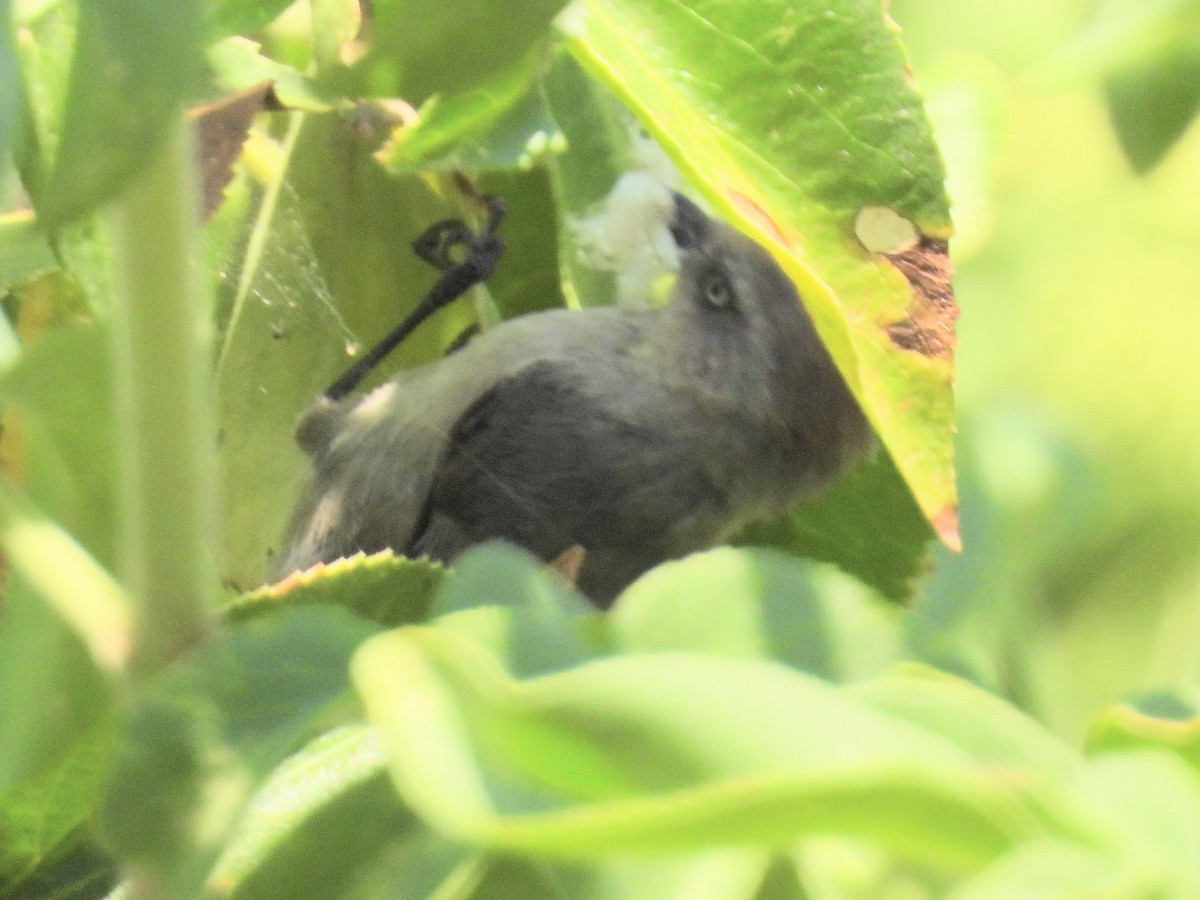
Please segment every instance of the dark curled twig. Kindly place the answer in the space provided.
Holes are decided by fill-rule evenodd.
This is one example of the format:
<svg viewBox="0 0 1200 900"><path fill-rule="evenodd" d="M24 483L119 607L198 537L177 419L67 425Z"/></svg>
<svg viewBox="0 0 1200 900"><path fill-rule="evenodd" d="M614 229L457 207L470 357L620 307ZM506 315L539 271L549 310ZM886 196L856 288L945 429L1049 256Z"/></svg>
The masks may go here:
<svg viewBox="0 0 1200 900"><path fill-rule="evenodd" d="M434 224L414 241L413 251L443 273L415 309L325 391L327 399L338 401L353 391L380 362L427 318L474 286L489 278L505 249L504 241L495 233L508 208L502 198L491 196L484 198L488 213L486 222L479 233L472 232L460 219L446 220ZM455 260L456 250L462 254L461 260Z"/></svg>

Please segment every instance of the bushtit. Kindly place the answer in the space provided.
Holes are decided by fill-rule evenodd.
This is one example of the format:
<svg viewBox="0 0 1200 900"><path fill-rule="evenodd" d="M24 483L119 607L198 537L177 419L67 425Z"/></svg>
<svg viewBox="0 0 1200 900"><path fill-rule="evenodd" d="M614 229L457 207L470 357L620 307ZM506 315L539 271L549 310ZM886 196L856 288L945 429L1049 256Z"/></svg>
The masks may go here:
<svg viewBox="0 0 1200 900"><path fill-rule="evenodd" d="M674 193L669 231L679 250L679 273L668 304L654 309L547 310L502 323L438 362L407 372L360 398L321 398L302 418L297 440L313 460L314 474L295 511L279 570L281 574L352 553L384 549L451 562L465 548L490 538L507 539L550 561L576 544L586 551L578 585L593 601L606 608L623 588L652 566L722 542L748 521L774 516L828 483L872 445L870 427L819 338L791 282L764 248Z"/></svg>

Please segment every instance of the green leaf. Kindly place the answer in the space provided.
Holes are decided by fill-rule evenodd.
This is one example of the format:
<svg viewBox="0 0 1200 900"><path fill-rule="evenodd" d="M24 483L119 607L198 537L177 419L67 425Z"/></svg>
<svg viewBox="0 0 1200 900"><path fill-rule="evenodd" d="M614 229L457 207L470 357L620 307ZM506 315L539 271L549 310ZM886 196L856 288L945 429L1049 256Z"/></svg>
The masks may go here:
<svg viewBox="0 0 1200 900"><path fill-rule="evenodd" d="M28 39L18 42L18 53L24 78L23 91L27 104L27 124L16 154L16 161L26 193L36 199L46 189L62 137L73 55L76 45L78 4L52 1L48 3L21 3L14 11L16 21ZM111 254L103 227L94 217L63 226L54 235L54 249L58 263L76 280L93 315L101 318L106 314L113 288L110 268Z"/></svg>
<svg viewBox="0 0 1200 900"><path fill-rule="evenodd" d="M285 167L264 195L251 220L242 263L231 262L228 268L239 272L220 343L217 370L221 442L219 449L224 481L225 581L242 590L258 586L268 577L269 559L282 538L290 506L307 471L307 462L292 438L296 421L309 402L332 382L347 364L356 339L333 304L307 236L295 194L284 183Z"/></svg>
<svg viewBox="0 0 1200 900"><path fill-rule="evenodd" d="M564 288L574 305L584 307L611 304L616 300L615 275L583 264L572 227L606 197L622 174L634 167L629 130L630 117L597 82L590 78L568 54L558 52L543 79L543 88L554 118L566 140L567 150L548 159L546 163L553 180L560 226L559 254Z"/></svg>
<svg viewBox="0 0 1200 900"><path fill-rule="evenodd" d="M0 630L0 686L0 721L5 722L0 734L0 792L6 792L25 778L53 778L53 772L76 754L89 735L113 721L115 715L111 686L97 668L80 637L38 596L26 581L11 573L6 579L3 626Z"/></svg>
<svg viewBox="0 0 1200 900"><path fill-rule="evenodd" d="M1008 900L1019 897L1023 900L1067 900L1074 897L1098 896L1128 898L1156 897L1154 884L1147 884L1148 879L1132 873L1118 873L1119 866L1103 854L1076 844L1054 839L1043 839L1025 843L955 890L950 896L954 900Z"/></svg>
<svg viewBox="0 0 1200 900"><path fill-rule="evenodd" d="M1200 774L1200 716L1193 714L1176 720L1154 716L1128 705L1121 704L1105 707L1095 716L1090 724L1086 740L1088 754L1140 749L1157 748L1174 752Z"/></svg>
<svg viewBox="0 0 1200 900"><path fill-rule="evenodd" d="M20 412L28 430L28 445L25 450L29 494L46 513L69 530L102 564L112 567L117 563L112 524L116 515L112 377L107 334L102 327L67 326L51 329L25 344L22 356L16 366L0 378L0 397L9 408ZM46 290L54 292L59 286L51 283Z"/></svg>
<svg viewBox="0 0 1200 900"><path fill-rule="evenodd" d="M30 896L38 882L53 880L55 864L71 855L81 843L84 827L103 791L114 746L115 729L112 722L103 722L71 745L57 764L0 792L0 897ZM104 866L94 859L89 878L99 877Z"/></svg>
<svg viewBox="0 0 1200 900"><path fill-rule="evenodd" d="M479 185L482 192L506 198L510 208L500 228L506 249L486 287L505 318L562 306L564 302L561 283L553 249L559 241L559 224L555 202L546 168L541 165L531 171L492 171L483 173Z"/></svg>
<svg viewBox="0 0 1200 900"><path fill-rule="evenodd" d="M13 28L23 28L29 39L16 43L18 73L23 76L20 95L14 90L11 96L14 103L24 96L26 122L21 134L22 142L14 147L14 159L28 192L35 192L44 184L61 135L63 110L66 101L72 52L76 41L77 9L75 5L52 2L31 10L19 2L12 11Z"/></svg>
<svg viewBox="0 0 1200 900"><path fill-rule="evenodd" d="M930 528L886 453L871 459L857 464L821 496L800 504L786 516L772 522L751 525L738 536L738 542L776 546L807 557L832 562L897 603L910 597L916 581L929 569L926 544L931 534Z"/></svg>
<svg viewBox="0 0 1200 900"><path fill-rule="evenodd" d="M373 49L359 65L375 96L400 94L411 103L420 104L434 94L450 95L474 89L521 65L538 46L545 47L551 22L567 0L523 0L501 4L456 0L433 2L417 0L378 0L373 5L372 33Z"/></svg>
<svg viewBox="0 0 1200 900"><path fill-rule="evenodd" d="M722 898L758 898L762 900L800 900L801 895L779 891L780 884L766 885L766 880L772 877L770 854L756 848L721 848L704 852L681 855L633 855L600 860L593 865L557 866L551 871L560 890L554 897L568 900L634 900L651 897L661 900L718 900Z"/></svg>
<svg viewBox="0 0 1200 900"><path fill-rule="evenodd" d="M269 24L291 5L294 0L209 0L204 4L207 8L205 19L207 36L210 43L232 35L254 32Z"/></svg>
<svg viewBox="0 0 1200 900"><path fill-rule="evenodd" d="M113 196L157 154L189 95L197 88L201 62L202 20L199 0L181 0L166 5L152 0L114 0L80 4L78 29L60 138L52 172L33 198L40 222L50 227L90 211Z"/></svg>
<svg viewBox="0 0 1200 900"><path fill-rule="evenodd" d="M272 82L272 89L279 102L288 108L316 112L328 111L336 106L336 99L330 96L317 85L290 66L272 59L262 54L261 45L245 37L233 36L208 47L207 60L222 88L229 92L236 92L268 80Z"/></svg>
<svg viewBox="0 0 1200 900"><path fill-rule="evenodd" d="M333 116L311 116L306 119L286 174L297 201L298 219L327 292L351 332L368 346L386 333L412 309L438 274L412 253L412 241L434 222L463 214L417 177L393 177L384 172L368 146L352 129L353 122ZM436 358L474 319L465 304L453 304L426 322L392 354L375 378L381 380L390 373ZM339 369L349 364L343 356Z"/></svg>
<svg viewBox="0 0 1200 900"><path fill-rule="evenodd" d="M0 0L0 19L6 26L0 34L0 85L4 86L0 93L0 165L7 167L11 159L10 155L19 142L19 125L21 112L20 95L18 87L20 80L20 68L10 26L11 17L9 0Z"/></svg>
<svg viewBox="0 0 1200 900"><path fill-rule="evenodd" d="M59 526L47 518L4 478L0 478L0 542L8 564L78 635L99 667L111 674L123 673L135 644L135 611L132 599L107 571Z"/></svg>
<svg viewBox="0 0 1200 900"><path fill-rule="evenodd" d="M348 684L346 668L351 651L375 629L362 619L338 608L314 607L288 610L239 625L163 678L138 704L118 752L115 772L99 818L106 841L121 858L153 866L173 896L195 896L222 844L253 792L283 759L347 714Z"/></svg>
<svg viewBox="0 0 1200 900"><path fill-rule="evenodd" d="M780 0L750 5L719 0L683 3L660 0L587 0L567 27L571 52L628 106L714 208L768 246L795 282L824 340L936 534L952 546L957 540L951 440L953 417L951 395L954 304L949 289L944 242L951 234L941 164L892 26L878 3L867 0L796 4ZM882 246L861 227L873 209L907 221L922 239L913 247Z"/></svg>
<svg viewBox="0 0 1200 900"><path fill-rule="evenodd" d="M898 623L883 610L860 603L858 610L849 609L849 598L822 593L812 582L810 566L777 551L724 547L656 567L622 593L608 620L615 643L624 652L655 652L678 649L742 658L774 659L828 680L844 680L863 673L865 655L876 670L893 661L899 649Z"/></svg>
<svg viewBox="0 0 1200 900"><path fill-rule="evenodd" d="M341 65L341 51L346 43L355 39L362 27L364 11L360 0L311 0L313 56L321 72Z"/></svg>
<svg viewBox="0 0 1200 900"><path fill-rule="evenodd" d="M429 896L421 888L461 862L466 851L430 834L396 799L387 782L383 757L373 734L363 726L345 726L320 737L280 765L254 797L208 880L226 897L264 900L302 896L319 883L323 898L355 897L353 887L379 869L387 870L390 896Z"/></svg>
<svg viewBox="0 0 1200 900"><path fill-rule="evenodd" d="M371 721L382 734L393 778L407 804L437 828L472 845L562 857L591 858L626 851L676 852L737 843L790 841L804 834L839 832L877 843L905 857L952 870L977 866L1039 831L1033 810L947 741L864 706L823 682L776 664L710 657L680 652L600 659L563 671L522 681L511 678L481 645L459 633L430 627L398 630L373 638L356 653L351 672Z"/></svg>
<svg viewBox="0 0 1200 900"><path fill-rule="evenodd" d="M468 169L475 171L514 168L529 169L556 144L562 141L540 91L531 90L534 76L543 64L539 54L520 66L473 90L445 97L435 96L419 112L417 121L394 132L391 141L377 153L377 158L389 171L402 173L425 169L439 170Z"/></svg>
<svg viewBox="0 0 1200 900"><path fill-rule="evenodd" d="M1016 708L971 683L916 664L910 664L876 678L853 685L848 689L855 697L875 708L947 738L979 760L1054 784L1072 774L1081 762L1079 753Z"/></svg>
<svg viewBox="0 0 1200 900"><path fill-rule="evenodd" d="M295 574L277 584L264 587L239 598L225 610L232 621L240 621L278 609L317 604L334 604L353 611L384 627L418 623L427 619L435 590L446 581L447 573L441 564L424 559L412 560L384 551L368 556L359 554Z"/></svg>
<svg viewBox="0 0 1200 900"><path fill-rule="evenodd" d="M1142 175L1154 168L1193 122L1200 108L1200 51L1195 46L1193 41L1174 48L1151 62L1117 72L1108 79L1105 89L1110 115L1123 151L1135 171Z"/></svg>
<svg viewBox="0 0 1200 900"><path fill-rule="evenodd" d="M32 226L31 219L23 217L19 214L10 214L0 225L0 286L8 287L34 278L59 268L59 263L55 258L43 232Z"/></svg>
<svg viewBox="0 0 1200 900"><path fill-rule="evenodd" d="M25 900L32 897L41 900L98 900L109 896L118 887L119 877L115 862L96 844L82 837L64 849L63 855L47 861L46 865L30 873L29 878L13 886L13 894L3 894L4 900Z"/></svg>
<svg viewBox="0 0 1200 900"><path fill-rule="evenodd" d="M602 649L595 630L596 610L582 597L545 571L545 566L525 551L503 542L490 542L471 549L456 560L455 567L434 602L433 611L442 626L468 635L474 640L486 645L512 673L525 677L565 669L596 656Z"/></svg>
<svg viewBox="0 0 1200 900"><path fill-rule="evenodd" d="M1159 750L1134 751L1102 754L1093 758L1079 771L1071 786L1074 791L1096 807L1096 817L1121 838L1116 850L1128 870L1148 877L1160 897L1191 897L1200 893L1200 858L1192 850L1200 841L1200 783L1194 771L1175 755Z"/></svg>
<svg viewBox="0 0 1200 900"><path fill-rule="evenodd" d="M1106 0L1097 4L1093 16L1076 37L1054 55L1047 69L1060 80L1102 81L1112 123L1125 156L1137 174L1145 174L1156 166L1180 137L1200 110L1200 90L1197 86L1200 58L1197 39L1200 34L1200 9L1193 0Z"/></svg>

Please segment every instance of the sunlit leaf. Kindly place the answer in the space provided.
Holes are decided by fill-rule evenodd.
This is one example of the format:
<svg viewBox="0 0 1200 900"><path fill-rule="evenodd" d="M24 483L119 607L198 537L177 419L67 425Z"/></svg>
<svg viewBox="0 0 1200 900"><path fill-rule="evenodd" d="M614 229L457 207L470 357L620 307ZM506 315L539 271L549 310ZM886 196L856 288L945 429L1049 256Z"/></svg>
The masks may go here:
<svg viewBox="0 0 1200 900"><path fill-rule="evenodd" d="M769 245L796 284L826 343L861 402L923 513L944 542L958 543L951 446L952 418L951 393L954 307L944 246L950 230L941 164L893 30L878 3L849 0L835 4L734 4L713 0L691 3L589 0L568 23L572 53L628 105L712 206ZM919 242L884 246L863 230L863 215L880 209L909 223ZM899 540L912 542L902 525Z"/></svg>
<svg viewBox="0 0 1200 900"><path fill-rule="evenodd" d="M922 726L953 741L976 758L1053 783L1069 775L1081 761L1078 752L1034 720L995 696L967 682L932 669L910 665L848 688L855 697L876 708Z"/></svg>
<svg viewBox="0 0 1200 900"><path fill-rule="evenodd" d="M1104 854L1066 841L1045 839L1030 842L1003 857L976 877L959 886L950 896L955 900L1009 900L1018 896L1030 900L1064 900L1073 896L1104 895L1129 898L1152 896L1155 889L1151 879L1132 873L1119 874L1119 865Z"/></svg>
<svg viewBox="0 0 1200 900"><path fill-rule="evenodd" d="M226 609L230 618L238 621L278 609L319 603L334 604L356 612L384 627L391 627L423 621L428 615L435 589L446 580L447 574L442 565L425 559L411 560L386 551L368 556L361 554L328 564L319 564L304 572L295 573L276 584L266 586L239 598Z"/></svg>

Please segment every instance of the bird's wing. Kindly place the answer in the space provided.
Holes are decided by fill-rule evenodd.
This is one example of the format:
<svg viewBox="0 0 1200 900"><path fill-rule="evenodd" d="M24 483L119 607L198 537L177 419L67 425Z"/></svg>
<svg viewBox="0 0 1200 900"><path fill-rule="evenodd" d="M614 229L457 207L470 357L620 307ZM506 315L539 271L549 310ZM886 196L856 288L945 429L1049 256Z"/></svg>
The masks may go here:
<svg viewBox="0 0 1200 900"><path fill-rule="evenodd" d="M491 538L504 538L522 545L543 558L551 558L572 544L571 535L581 513L595 506L596 467L581 465L581 454L588 453L588 440L595 414L587 396L562 367L546 361L534 363L504 379L478 398L459 418L451 430L435 470L427 497L414 527L410 552L449 560L471 544Z"/></svg>

